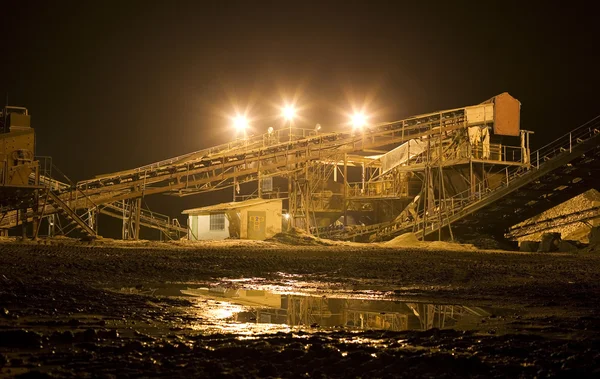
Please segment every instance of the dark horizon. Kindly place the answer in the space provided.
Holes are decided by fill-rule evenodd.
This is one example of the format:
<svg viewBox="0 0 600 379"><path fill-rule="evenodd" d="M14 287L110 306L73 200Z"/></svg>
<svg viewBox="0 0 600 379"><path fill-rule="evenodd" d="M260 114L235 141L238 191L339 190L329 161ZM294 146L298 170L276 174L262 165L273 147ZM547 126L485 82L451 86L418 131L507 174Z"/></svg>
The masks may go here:
<svg viewBox="0 0 600 379"><path fill-rule="evenodd" d="M363 106L375 122L397 120L412 115L475 104L506 91L521 101L521 128L534 131L532 148L542 146L600 113L595 87L600 86L600 77L594 58L598 42L594 14L583 2L531 4L512 2L442 4L419 9L399 3L377 2L305 2L298 4L271 2L180 2L168 6L157 3L127 2L78 3L14 2L7 3L0 28L5 54L1 64L0 94L7 95L10 104L28 107L37 136L37 154L52 156L56 165L74 181L139 166L229 141L233 136L227 116L248 108L257 134L281 125L277 106L296 97L303 127L312 128L318 122L326 132L342 129L348 118L343 113ZM207 203L200 195L158 206L162 212L176 213L175 206L192 207Z"/></svg>

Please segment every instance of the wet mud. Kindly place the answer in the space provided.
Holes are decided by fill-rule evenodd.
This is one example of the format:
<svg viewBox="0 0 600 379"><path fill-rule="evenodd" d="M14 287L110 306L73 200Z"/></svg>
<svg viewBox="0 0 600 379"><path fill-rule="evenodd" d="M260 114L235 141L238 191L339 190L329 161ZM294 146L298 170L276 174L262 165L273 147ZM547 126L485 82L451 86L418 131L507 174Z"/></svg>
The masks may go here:
<svg viewBox="0 0 600 379"><path fill-rule="evenodd" d="M9 377L291 377L536 377L559 376L597 377L600 373L600 318L598 308L600 258L592 254L527 254L500 252L411 250L363 246L288 246L272 243L224 246L97 246L74 244L52 245L25 245L0 243L0 377Z"/></svg>

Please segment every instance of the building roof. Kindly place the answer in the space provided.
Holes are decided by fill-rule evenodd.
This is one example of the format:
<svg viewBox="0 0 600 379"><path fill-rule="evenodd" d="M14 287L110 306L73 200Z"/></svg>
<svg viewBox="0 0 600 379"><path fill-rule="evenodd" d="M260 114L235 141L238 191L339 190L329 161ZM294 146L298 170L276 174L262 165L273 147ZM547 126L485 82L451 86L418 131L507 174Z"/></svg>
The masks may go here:
<svg viewBox="0 0 600 379"><path fill-rule="evenodd" d="M256 198L243 201L223 203L204 207L185 210L181 214L209 214L215 212L221 212L249 207L267 203L272 202L281 202L283 199L268 199Z"/></svg>

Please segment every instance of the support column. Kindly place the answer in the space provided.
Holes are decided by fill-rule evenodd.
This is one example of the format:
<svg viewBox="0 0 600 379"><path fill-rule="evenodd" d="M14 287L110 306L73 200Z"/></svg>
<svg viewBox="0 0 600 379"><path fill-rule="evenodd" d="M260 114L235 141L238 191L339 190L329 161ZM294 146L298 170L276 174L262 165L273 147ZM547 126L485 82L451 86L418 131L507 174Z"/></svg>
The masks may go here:
<svg viewBox="0 0 600 379"><path fill-rule="evenodd" d="M57 216L55 214L51 214L47 216L48 224L48 236L50 237L54 237L55 235L56 221L55 217Z"/></svg>
<svg viewBox="0 0 600 379"><path fill-rule="evenodd" d="M307 233L311 234L310 229L310 204L311 196L309 172L310 169L308 161L305 164L305 194L304 206L305 226ZM307 148L306 156L308 157L309 153Z"/></svg>
<svg viewBox="0 0 600 379"><path fill-rule="evenodd" d="M470 158L469 161L469 170L470 190L470 197L473 198L474 198L476 191L475 175L474 175L472 158Z"/></svg>
<svg viewBox="0 0 600 379"><path fill-rule="evenodd" d="M366 174L365 169L365 165L363 161L361 164L361 186L362 194L365 195L366 195L365 186L365 178Z"/></svg>
<svg viewBox="0 0 600 379"><path fill-rule="evenodd" d="M343 174L344 180L344 193L343 202L344 226L347 226L347 218L348 196L348 188L347 167L347 153L344 153L344 170Z"/></svg>
<svg viewBox="0 0 600 379"><path fill-rule="evenodd" d="M33 205L33 214L32 227L33 225L32 237L35 241L37 238L39 227L39 225L41 221L39 213L38 214L39 208L39 192L37 189L35 192L35 197L36 199Z"/></svg>
<svg viewBox="0 0 600 379"><path fill-rule="evenodd" d="M136 200L135 211L135 217L133 221L134 223L134 239L137 240L139 239L140 224L141 208L141 198L137 198Z"/></svg>
<svg viewBox="0 0 600 379"><path fill-rule="evenodd" d="M291 173L288 172L287 180L288 188L288 232L294 225L295 210L292 210L292 203L293 200L292 195L292 180Z"/></svg>
<svg viewBox="0 0 600 379"><path fill-rule="evenodd" d="M123 212L122 219L123 220L122 227L122 240L126 240L130 239L130 223L131 213L130 206L131 208L130 200L123 200L122 203L122 208Z"/></svg>
<svg viewBox="0 0 600 379"><path fill-rule="evenodd" d="M233 184L232 189L233 187L232 196L232 201L235 202L236 200L236 187L237 183L236 178L234 175L233 180ZM236 168L234 167L233 169L235 174Z"/></svg>
<svg viewBox="0 0 600 379"><path fill-rule="evenodd" d="M257 174L258 192L258 198L262 198L262 178L260 168L260 156L259 159L257 161Z"/></svg>
<svg viewBox="0 0 600 379"><path fill-rule="evenodd" d="M123 221L122 238L125 240L135 240L139 239L140 222L141 208L141 198L123 200Z"/></svg>
<svg viewBox="0 0 600 379"><path fill-rule="evenodd" d="M88 226L93 230L97 232L97 213L96 209L89 209L88 211L88 215L87 222Z"/></svg>
<svg viewBox="0 0 600 379"><path fill-rule="evenodd" d="M295 227L295 222L296 208L294 204L295 200L295 185L293 181L296 174L294 170L294 165L290 163L290 153L289 151L290 147L288 144L288 151L286 154L286 161L287 183L287 194L288 202L287 206L289 218L288 219L288 230L291 230L292 227ZM279 140L279 134L278 136L278 142Z"/></svg>

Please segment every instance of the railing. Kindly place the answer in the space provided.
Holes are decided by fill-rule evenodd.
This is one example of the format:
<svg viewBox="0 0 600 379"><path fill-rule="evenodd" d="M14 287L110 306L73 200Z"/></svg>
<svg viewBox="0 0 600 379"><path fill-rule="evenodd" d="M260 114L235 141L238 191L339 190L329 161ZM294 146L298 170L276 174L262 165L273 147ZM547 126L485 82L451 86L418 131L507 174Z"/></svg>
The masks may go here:
<svg viewBox="0 0 600 379"><path fill-rule="evenodd" d="M167 167L190 158L191 157L198 157L198 158L215 156L220 154L233 152L237 150L250 150L270 146L276 144L287 142L283 137L290 137L289 128L285 128L271 132L245 138L239 138L231 142L226 143L183 155L160 161L128 170L97 176L97 179L106 177L116 176L123 173L141 173L156 170L163 167ZM317 131L311 129L291 128L291 140L300 139L318 135ZM91 180L82 181L77 184L79 186L91 181L95 181L96 179L89 179Z"/></svg>
<svg viewBox="0 0 600 379"><path fill-rule="evenodd" d="M321 147L325 138L343 139L336 147L344 145L351 150L356 150L370 145L377 146L399 139L408 140L412 136L417 137L433 133L442 126L443 128L452 126L456 128L462 126L465 118L459 115L455 117L445 117L441 120L427 117L422 120L418 117L389 123L376 124L359 134L349 132L323 133L308 129L292 128L293 137L298 137L301 142L302 138L307 145L311 144ZM110 178L116 178L123 175L137 174L173 165L179 162L185 163L186 158L194 157L198 160L204 156L209 157L218 153L241 154L267 147L272 148L274 145L264 146L265 135L239 140L207 149L187 154L133 169L99 176L94 179L78 182L77 187L86 188L88 184ZM286 128L271 132L281 136L290 129ZM297 141L293 138L288 141L280 142L276 145L287 146L290 141Z"/></svg>
<svg viewBox="0 0 600 379"><path fill-rule="evenodd" d="M531 154L532 160L531 162L534 167L539 168L542 163L565 151L572 151L573 147L593 136L600 133L600 115L599 115L579 127L537 150Z"/></svg>
<svg viewBox="0 0 600 379"><path fill-rule="evenodd" d="M476 192L469 189L457 194L450 198L441 201L436 200L432 209L423 209L419 213L417 224L421 223L419 229L424 231L428 229L435 230L448 224L450 218L477 202L485 200L498 191L508 187L514 180L533 170L538 170L548 161L567 151L571 152L573 148L600 133L600 115L579 127L537 150L531 154L535 157L529 170L521 166L509 168L505 167L494 173L503 175L503 179L498 186L491 188L486 180L476 184ZM398 222L389 226L398 226Z"/></svg>
<svg viewBox="0 0 600 379"><path fill-rule="evenodd" d="M525 164L526 160L521 147L509 146L498 144L490 144L487 153L487 157L483 159L483 147L480 145L474 148L466 143L463 149L445 150L442 153L445 160L468 158L471 153L473 158L480 160L488 160L492 163L504 163L508 162ZM397 196L408 196L407 189L400 181L381 179L381 176L373 180L362 182L356 182L348 183L348 193L349 197L373 197L380 196L384 197ZM414 156L402 165L409 167L412 165L423 164L427 163L427 149L423 153ZM432 154L429 163L433 166L439 163L438 156L439 140L428 149Z"/></svg>
<svg viewBox="0 0 600 379"><path fill-rule="evenodd" d="M39 170L40 177L43 176L47 178L52 178L52 168L53 166L52 157L48 156L36 156L36 159L39 163Z"/></svg>
<svg viewBox="0 0 600 379"><path fill-rule="evenodd" d="M378 180L376 181L356 182L348 183L348 197L389 197L408 196L408 188L406 184L401 182L398 180Z"/></svg>
<svg viewBox="0 0 600 379"><path fill-rule="evenodd" d="M531 165L525 166L521 165L510 167L506 166L492 173L488 173L488 177L495 174L502 175L502 179L494 188L490 187L488 181L481 181L475 185L475 192L470 188L449 198L431 202L429 208L419 210L416 220L407 218L390 222L359 227L354 227L354 231L350 230L350 234L355 235L375 234L376 238L385 236L395 232L406 231L411 229L415 232L422 232L423 236L429 232L436 231L449 224L451 219L467 208L486 200L498 191L507 188L512 182L528 173L536 171L543 167L544 163L563 153L572 151L575 147L600 133L600 115L582 125L532 153ZM345 233L340 232L338 236L343 237Z"/></svg>
<svg viewBox="0 0 600 379"><path fill-rule="evenodd" d="M171 220L169 216L159 213L153 212L149 210L141 208L140 211L140 220L141 220L159 227L169 228L171 224ZM112 203L102 205L101 207L110 209L117 212L121 215L129 210L126 206L122 200L118 202Z"/></svg>
<svg viewBox="0 0 600 379"><path fill-rule="evenodd" d="M230 167L236 160L249 158L253 160L260 159L260 155L265 154L278 155L287 154L287 150L298 152L299 150L306 151L312 150L321 152L332 151L353 151L380 146L436 133L440 126L444 127L448 131L463 127L464 118L460 116L433 120L427 119L420 120L414 119L374 125L359 135L355 135L349 132L325 133L318 133L314 130L300 129L300 135L305 139L300 139L262 147L263 142L255 142L255 137L248 139L242 144L243 150L236 147L231 149L231 144L227 144L229 150L220 156L213 156L207 158L218 160L223 159L222 166ZM198 162L202 161L203 153L209 153L210 149L189 154L135 169L104 175L90 180L79 182L77 187L86 190L91 185L95 187L100 186L104 187L112 184L103 181L121 179L126 176L134 176L143 173L144 177L150 175L149 169L157 171L165 168L189 172L190 168ZM300 146L291 147L293 142L299 142ZM129 178L132 182L144 178ZM199 169L195 166L192 170Z"/></svg>

